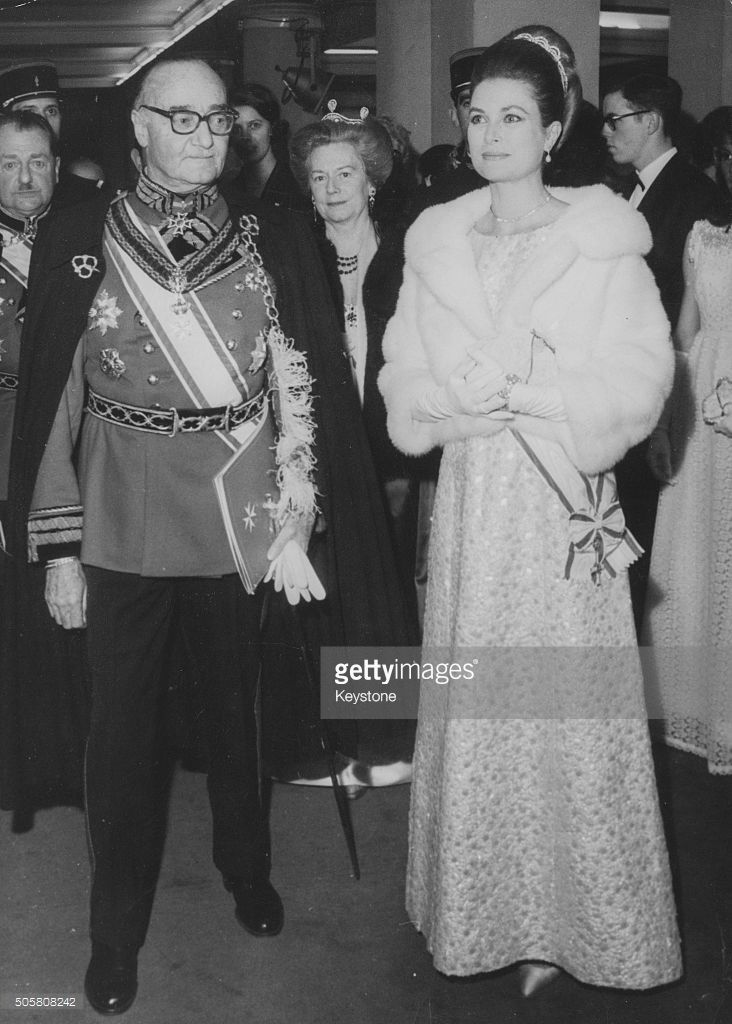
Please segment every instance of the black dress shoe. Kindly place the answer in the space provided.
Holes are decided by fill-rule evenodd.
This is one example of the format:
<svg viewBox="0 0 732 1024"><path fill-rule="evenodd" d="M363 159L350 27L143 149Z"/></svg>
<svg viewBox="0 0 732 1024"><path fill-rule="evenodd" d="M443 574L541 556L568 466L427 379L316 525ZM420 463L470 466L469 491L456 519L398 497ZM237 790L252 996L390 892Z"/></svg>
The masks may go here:
<svg viewBox="0 0 732 1024"><path fill-rule="evenodd" d="M227 883L227 887L233 894L236 905L235 917L245 930L255 936L275 936L281 931L284 923L284 909L280 897L269 881L263 880L252 883L246 883L238 881Z"/></svg>
<svg viewBox="0 0 732 1024"><path fill-rule="evenodd" d="M136 951L114 949L99 942L92 941L92 955L85 978L85 992L89 1003L98 1013L109 1015L122 1014L131 1007L137 992L137 955Z"/></svg>

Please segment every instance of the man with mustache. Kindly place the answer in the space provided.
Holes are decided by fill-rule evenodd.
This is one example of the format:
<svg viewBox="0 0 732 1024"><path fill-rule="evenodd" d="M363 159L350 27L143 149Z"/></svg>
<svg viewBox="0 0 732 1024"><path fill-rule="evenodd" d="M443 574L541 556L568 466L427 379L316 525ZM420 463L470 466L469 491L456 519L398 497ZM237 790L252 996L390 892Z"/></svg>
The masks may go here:
<svg viewBox="0 0 732 1024"><path fill-rule="evenodd" d="M15 598L25 611L26 626L16 654L28 664L24 687L7 691L8 673L0 667L0 805L14 812L13 827L16 832L32 828L34 810L56 803L78 803L81 799L83 740L86 706L83 639L77 631L65 632L48 617L44 599L45 575L42 566L29 569ZM47 224L58 173L57 141L49 123L39 114L24 110L0 115L0 573L1 593L8 566L3 526L7 526L7 493L12 430L18 392L22 328L27 314L26 301L29 276L39 254L39 231Z"/></svg>
<svg viewBox="0 0 732 1024"><path fill-rule="evenodd" d="M7 112L26 110L36 113L48 122L59 145L60 143L63 117L56 67L48 61L17 65L0 74L0 109ZM84 157L78 157L69 162L65 160L59 172L58 183L54 198L54 206L69 205L92 197L103 184L104 172L99 165Z"/></svg>

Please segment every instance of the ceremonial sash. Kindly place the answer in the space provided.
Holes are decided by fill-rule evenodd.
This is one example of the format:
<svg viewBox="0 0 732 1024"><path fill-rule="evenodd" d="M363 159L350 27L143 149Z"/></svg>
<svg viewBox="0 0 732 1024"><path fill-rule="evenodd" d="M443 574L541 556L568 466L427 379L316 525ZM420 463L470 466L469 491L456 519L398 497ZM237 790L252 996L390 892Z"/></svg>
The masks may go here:
<svg viewBox="0 0 732 1024"><path fill-rule="evenodd" d="M195 407L204 408L240 403L249 392L248 384L241 370L194 292L188 292L185 296L189 309L184 313L173 311L174 294L150 278L106 230L104 247L118 272L128 293L147 322L152 334ZM217 432L218 436L235 452L256 429L258 417L229 433ZM158 234L158 246L167 251ZM145 227L138 221L139 230Z"/></svg>
<svg viewBox="0 0 732 1024"><path fill-rule="evenodd" d="M9 245L3 236L2 256L0 256L0 263L23 287L27 288L32 247L26 240L14 239Z"/></svg>
<svg viewBox="0 0 732 1024"><path fill-rule="evenodd" d="M189 309L180 313L173 309L175 295L150 278L106 229L104 242L105 250L118 272L125 288L147 322L149 329L195 407L206 408L239 404L250 389L245 378L194 292L184 294ZM275 534L272 516L279 497L276 481L275 434L269 402L265 402L261 413L230 432L215 432L234 453L212 480L235 566L248 593L253 594L269 568L267 553ZM161 251L169 251L156 231L153 237ZM145 232L145 226L137 220L138 229Z"/></svg>
<svg viewBox="0 0 732 1024"><path fill-rule="evenodd" d="M565 579L585 577L588 573L595 584L600 585L603 570L611 579L638 559L644 550L626 527L623 512L618 500L613 472L588 475L574 467L559 444L536 437L530 437L511 431L512 435L542 477L556 493L569 515L569 544L564 573Z"/></svg>

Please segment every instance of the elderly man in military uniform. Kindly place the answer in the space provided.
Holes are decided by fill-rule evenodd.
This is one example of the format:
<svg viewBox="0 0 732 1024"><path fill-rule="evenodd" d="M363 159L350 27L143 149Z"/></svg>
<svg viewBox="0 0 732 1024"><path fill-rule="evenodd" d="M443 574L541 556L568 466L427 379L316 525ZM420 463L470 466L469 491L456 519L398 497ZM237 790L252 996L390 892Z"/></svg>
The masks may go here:
<svg viewBox="0 0 732 1024"><path fill-rule="evenodd" d="M388 538L354 392L309 229L279 210L240 211L228 206L216 188L235 118L220 78L202 61L182 58L154 64L143 77L131 117L145 162L135 191L107 205L99 201L55 214L34 283L11 468L12 548L19 555L26 542L32 559L47 560L47 602L54 619L66 628L87 627L93 694L86 767L86 809L93 866L91 909L92 955L85 981L88 1000L101 1013L122 1013L133 1003L137 988L137 956L146 936L166 827L157 737L163 655L174 615L179 616L198 670L207 744L214 861L234 899L238 922L253 936L275 936L283 926L283 903L269 880L268 827L259 789L254 704L264 567L291 603L324 596L305 552L317 507L324 557L319 567L333 623L354 622L354 632L335 632L345 642L391 642L392 633L373 628L374 614L398 622L396 574L384 561ZM352 580L340 598L334 566ZM63 548L81 540L81 558ZM275 416L274 439L266 433Z"/></svg>
<svg viewBox="0 0 732 1024"><path fill-rule="evenodd" d="M57 71L54 65L48 62L18 64L0 74L0 110L8 112L27 110L38 114L48 122L57 140L61 138L62 114ZM93 161L77 155L70 163L65 162L59 177L59 185L55 198L55 206L68 205L91 197L103 184L104 173L101 167Z"/></svg>

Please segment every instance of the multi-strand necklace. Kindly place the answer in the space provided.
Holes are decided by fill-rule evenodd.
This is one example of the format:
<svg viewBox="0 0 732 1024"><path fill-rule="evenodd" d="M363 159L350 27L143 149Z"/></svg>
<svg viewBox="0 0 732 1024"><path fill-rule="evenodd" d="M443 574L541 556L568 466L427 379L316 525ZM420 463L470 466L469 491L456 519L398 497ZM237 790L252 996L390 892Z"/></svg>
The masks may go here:
<svg viewBox="0 0 732 1024"><path fill-rule="evenodd" d="M359 255L357 252L355 255L349 256L337 256L337 268L340 276L347 276L357 271Z"/></svg>
<svg viewBox="0 0 732 1024"><path fill-rule="evenodd" d="M362 238L356 253L348 256L337 255L337 270L341 279L349 277L357 272L360 254L363 247L365 236ZM356 329L359 321L356 301L348 301L357 297L358 281L354 288L348 289L352 294L347 297L345 283L343 280L344 300L344 316L347 329Z"/></svg>

